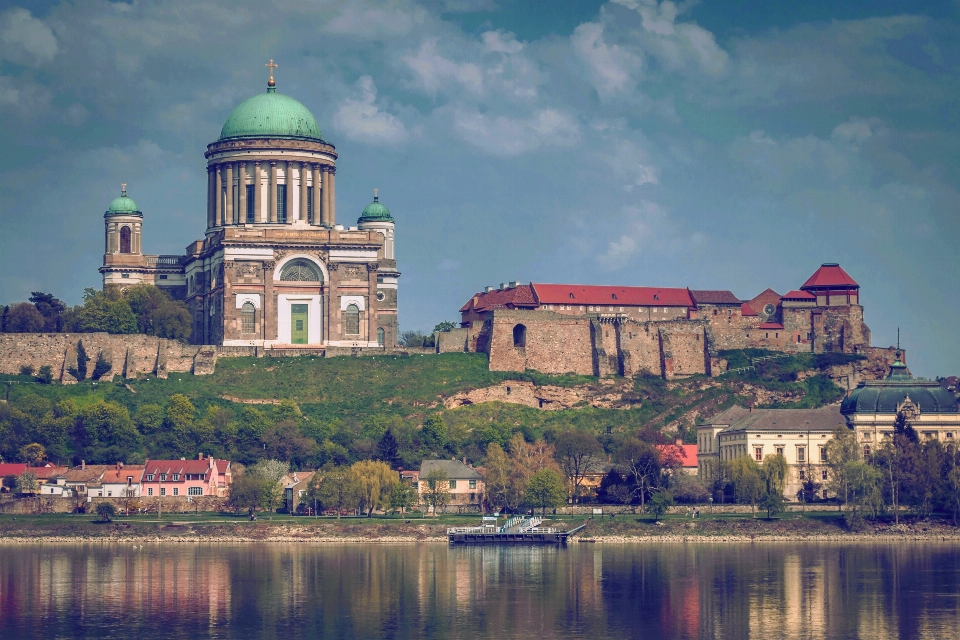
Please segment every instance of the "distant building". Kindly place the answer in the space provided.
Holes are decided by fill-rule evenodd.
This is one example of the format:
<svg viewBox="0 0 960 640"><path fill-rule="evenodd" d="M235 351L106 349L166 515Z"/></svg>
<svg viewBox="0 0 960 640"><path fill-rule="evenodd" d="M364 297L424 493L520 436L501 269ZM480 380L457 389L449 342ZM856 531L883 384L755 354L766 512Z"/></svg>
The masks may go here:
<svg viewBox="0 0 960 640"><path fill-rule="evenodd" d="M678 469L684 473L691 475L698 475L698 449L696 444L683 444L679 439L675 444L663 445L657 447L665 458L669 456L671 462L675 462Z"/></svg>
<svg viewBox="0 0 960 640"><path fill-rule="evenodd" d="M141 497L141 479L146 465L126 465L118 462L113 468L105 472L100 482L101 487L97 497Z"/></svg>
<svg viewBox="0 0 960 640"><path fill-rule="evenodd" d="M201 455L197 459L185 460L147 460L143 474L141 496L146 497L173 496L205 496L226 497L231 480L230 463Z"/></svg>
<svg viewBox="0 0 960 640"><path fill-rule="evenodd" d="M292 514L298 512L301 508L312 507L307 500L307 493L309 484L316 472L293 472L287 474L281 481L284 491L284 506L288 513Z"/></svg>
<svg viewBox="0 0 960 640"><path fill-rule="evenodd" d="M423 460L420 469L417 484L418 492L421 502L428 489L428 476L432 471L441 471L447 479L447 487L450 498L448 503L449 507L479 507L482 499L484 488L483 476L474 468L457 460Z"/></svg>

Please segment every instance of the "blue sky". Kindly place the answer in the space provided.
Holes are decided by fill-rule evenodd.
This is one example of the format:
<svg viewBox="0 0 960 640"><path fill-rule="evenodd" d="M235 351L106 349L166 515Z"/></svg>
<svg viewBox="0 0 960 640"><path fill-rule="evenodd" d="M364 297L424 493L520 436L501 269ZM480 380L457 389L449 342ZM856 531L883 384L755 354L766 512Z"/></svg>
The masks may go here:
<svg viewBox="0 0 960 640"><path fill-rule="evenodd" d="M431 329L483 286L510 280L725 288L747 299L769 286L782 293L799 286L823 261L838 261L861 285L866 318L877 346L893 343L899 325L914 373L930 376L960 373L960 257L960 2L762 2L758 0L525 2L450 0L375 2L38 2L8 3L0 6L0 301L24 300L32 290L50 291L74 304L86 286L99 286L103 212L124 181L145 214L145 251L176 254L204 232L206 188L203 153L234 105L265 87L267 59L276 59L278 89L305 103L338 151L338 222L350 223L370 200L374 186L397 220L397 252L401 272L401 328Z"/></svg>

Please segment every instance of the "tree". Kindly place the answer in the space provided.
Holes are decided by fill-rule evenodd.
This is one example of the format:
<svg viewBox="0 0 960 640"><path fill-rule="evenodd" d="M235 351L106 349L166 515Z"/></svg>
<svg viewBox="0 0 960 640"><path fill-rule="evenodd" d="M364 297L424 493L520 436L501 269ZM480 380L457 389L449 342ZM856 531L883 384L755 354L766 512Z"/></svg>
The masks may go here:
<svg viewBox="0 0 960 640"><path fill-rule="evenodd" d="M36 380L42 384L51 384L53 378L52 369L51 365L42 365L39 369L36 378Z"/></svg>
<svg viewBox="0 0 960 640"><path fill-rule="evenodd" d="M433 332L434 333L449 331L453 329L457 326L456 323L449 321L442 321L434 327Z"/></svg>
<svg viewBox="0 0 960 640"><path fill-rule="evenodd" d="M170 398L170 403L167 407L162 425L167 444L177 456L193 457L193 448L195 444L192 437L195 415L195 407L184 394L173 394Z"/></svg>
<svg viewBox="0 0 960 640"><path fill-rule="evenodd" d="M500 445L494 441L488 445L485 463L485 486L487 498L492 505L513 511L518 507L522 498L522 493L516 491L516 486L513 481L511 461Z"/></svg>
<svg viewBox="0 0 960 640"><path fill-rule="evenodd" d="M32 292L29 300L44 318L43 332L58 332L62 330L62 315L66 308L65 303L55 297L51 294L40 292Z"/></svg>
<svg viewBox="0 0 960 640"><path fill-rule="evenodd" d="M362 505L367 511L367 517L372 516L373 509L381 509L389 505L394 486L399 480L395 471L385 462L379 461L364 460L356 463L351 467L356 481Z"/></svg>
<svg viewBox="0 0 960 640"><path fill-rule="evenodd" d="M281 421L266 431L262 437L262 441L265 446L264 450L270 457L290 462L297 468L302 468L317 448L316 441L302 434L298 426L290 421Z"/></svg>
<svg viewBox="0 0 960 640"><path fill-rule="evenodd" d="M727 476L733 484L735 501L744 504L751 504L753 517L756 515L756 506L763 494L765 486L757 463L746 455L723 463L727 466Z"/></svg>
<svg viewBox="0 0 960 640"><path fill-rule="evenodd" d="M429 416L424 420L422 430L424 440L427 445L438 448L442 448L446 442L447 434L447 427L442 415L436 413Z"/></svg>
<svg viewBox="0 0 960 640"><path fill-rule="evenodd" d="M100 502L95 509L103 522L110 522L112 518L116 515L116 509L112 503L106 502Z"/></svg>
<svg viewBox="0 0 960 640"><path fill-rule="evenodd" d="M658 487L660 481L662 469L660 454L653 446L636 438L628 438L623 443L617 453L619 464L628 480L633 484L633 495L639 498L642 512L645 506L646 497L649 491Z"/></svg>
<svg viewBox="0 0 960 640"><path fill-rule="evenodd" d="M76 311L77 330L84 332L92 332L103 331L114 334L132 334L138 331L137 320L129 304L124 298L121 289L115 285L107 285L102 292L88 287L83 293L84 303Z"/></svg>
<svg viewBox="0 0 960 640"><path fill-rule="evenodd" d="M660 520L660 519L674 503L673 495L667 491L656 491L651 497L647 505L647 511L653 515L655 522Z"/></svg>
<svg viewBox="0 0 960 640"><path fill-rule="evenodd" d="M398 453L399 445L391 429L388 427L381 437L377 444L377 458L385 462L393 468L399 467L399 457Z"/></svg>
<svg viewBox="0 0 960 640"><path fill-rule="evenodd" d="M428 505L432 507L435 515L439 515L439 510L444 508L448 503L450 498L449 489L449 479L446 473L439 469L434 469L428 473L425 480L426 484L426 490L424 493L424 497Z"/></svg>
<svg viewBox="0 0 960 640"><path fill-rule="evenodd" d="M877 511L882 505L882 495L881 491L882 473L867 462L860 460L852 460L847 463L844 473L847 483L849 504L852 508L846 517L848 526L855 531L861 526L864 511L868 511L875 516Z"/></svg>
<svg viewBox="0 0 960 640"><path fill-rule="evenodd" d="M850 489L849 480L846 474L850 462L860 460L860 452L854 432L847 428L841 426L834 433L833 438L827 443L827 451L828 463L830 470L827 488L835 494L841 506L849 501L849 493Z"/></svg>
<svg viewBox="0 0 960 640"><path fill-rule="evenodd" d="M954 525L958 526L958 516L960 516L960 466L954 466L947 475L946 488L947 503L952 513Z"/></svg>
<svg viewBox="0 0 960 640"><path fill-rule="evenodd" d="M78 381L82 381L86 379L87 365L90 359L81 340L79 340L77 344L76 353L77 362L76 367L69 367L68 372Z"/></svg>
<svg viewBox="0 0 960 640"><path fill-rule="evenodd" d="M562 504L567 496L562 476L554 469L545 468L538 471L531 476L527 484L525 495L525 501L532 506L540 508L543 516L547 507L554 508Z"/></svg>
<svg viewBox="0 0 960 640"><path fill-rule="evenodd" d="M766 487L765 492L779 494L782 498L786 483L786 479L788 471L788 466L786 460L782 454L775 454L766 456L763 461L761 469L761 475Z"/></svg>
<svg viewBox="0 0 960 640"><path fill-rule="evenodd" d="M19 371L19 375L27 377L33 376L34 368L30 365L22 365Z"/></svg>
<svg viewBox="0 0 960 640"><path fill-rule="evenodd" d="M37 333L44 330L45 322L44 318L34 305L24 302L14 304L9 307L5 315L5 323L4 328L7 333Z"/></svg>
<svg viewBox="0 0 960 640"><path fill-rule="evenodd" d="M759 502L759 507L767 512L767 519L769 520L775 515L783 511L784 501L784 497L782 493L769 490L765 490Z"/></svg>
<svg viewBox="0 0 960 640"><path fill-rule="evenodd" d="M593 469L604 451L596 437L591 434L575 430L570 430L562 433L557 437L554 443L556 458L571 485L571 492L574 503L579 501L580 491L580 486L586 474Z"/></svg>
<svg viewBox="0 0 960 640"><path fill-rule="evenodd" d="M409 348L419 348L423 347L427 337L419 330L409 330L400 333L398 340L402 346Z"/></svg>
<svg viewBox="0 0 960 640"><path fill-rule="evenodd" d="M35 465L46 458L46 452L44 446L38 443L32 443L27 445L26 445L20 449L20 457L29 465Z"/></svg>
<svg viewBox="0 0 960 640"><path fill-rule="evenodd" d="M36 494L39 490L39 483L36 474L30 471L26 471L16 477L15 484L15 488L18 495L31 495Z"/></svg>
<svg viewBox="0 0 960 640"><path fill-rule="evenodd" d="M416 502L417 492L411 484L402 481L395 484L390 499L390 508L398 510L401 514L407 509L413 506Z"/></svg>
<svg viewBox="0 0 960 640"><path fill-rule="evenodd" d="M344 509L356 507L359 492L354 474L350 468L345 466L331 466L315 474L308 488L308 496L320 502L325 509L336 508L338 521Z"/></svg>
<svg viewBox="0 0 960 640"><path fill-rule="evenodd" d="M281 480L286 476L289 470L289 464L283 461L267 459L260 461L246 472L261 482L260 497L260 506L266 511L272 514L283 498L283 492L284 488L281 484Z"/></svg>

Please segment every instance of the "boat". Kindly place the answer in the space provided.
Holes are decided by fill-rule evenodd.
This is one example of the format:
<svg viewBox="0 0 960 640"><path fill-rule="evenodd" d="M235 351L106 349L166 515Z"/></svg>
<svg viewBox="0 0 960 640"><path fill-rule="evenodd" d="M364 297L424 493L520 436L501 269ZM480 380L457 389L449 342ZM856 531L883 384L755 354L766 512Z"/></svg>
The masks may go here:
<svg viewBox="0 0 960 640"><path fill-rule="evenodd" d="M449 544L542 544L565 545L569 537L585 527L586 523L568 531L561 531L553 527L541 526L543 519L538 517L516 516L509 519L501 526L497 526L497 517L484 516L482 525L473 527L452 527L447 530Z"/></svg>

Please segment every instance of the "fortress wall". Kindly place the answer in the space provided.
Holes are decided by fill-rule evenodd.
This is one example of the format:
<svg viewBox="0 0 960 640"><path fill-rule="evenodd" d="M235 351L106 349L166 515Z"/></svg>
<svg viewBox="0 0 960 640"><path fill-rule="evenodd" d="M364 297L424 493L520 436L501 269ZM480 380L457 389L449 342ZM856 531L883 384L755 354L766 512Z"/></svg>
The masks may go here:
<svg viewBox="0 0 960 640"><path fill-rule="evenodd" d="M619 326L620 338L621 360L622 364L621 371L622 375L629 377L645 372L652 375L662 375L662 354L658 324L653 322L626 322Z"/></svg>
<svg viewBox="0 0 960 640"><path fill-rule="evenodd" d="M571 317L544 311L522 311L498 310L493 313L492 326L489 343L490 370L521 371L531 369L545 373L561 374L571 372L584 375L594 375L593 350L590 320L582 317ZM526 347L515 347L513 341L514 327L519 324L526 326Z"/></svg>
<svg viewBox="0 0 960 640"><path fill-rule="evenodd" d="M732 310L731 316L726 315L726 310L721 308L717 315L713 315L711 310L706 310L701 318L709 323L715 350L725 350L740 349L759 346L751 341L754 337L754 331L760 322L757 316L742 316L739 309ZM751 338L747 338L747 333L751 334Z"/></svg>
<svg viewBox="0 0 960 640"><path fill-rule="evenodd" d="M469 347L470 330L466 328L455 328L448 331L436 332L435 337L436 353L460 352L469 351Z"/></svg>

